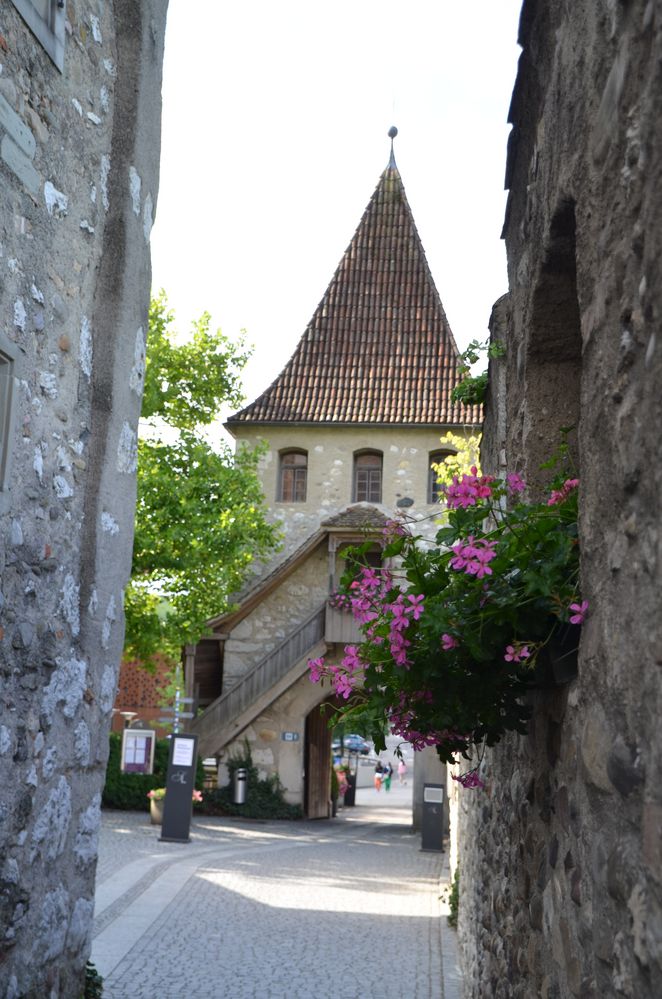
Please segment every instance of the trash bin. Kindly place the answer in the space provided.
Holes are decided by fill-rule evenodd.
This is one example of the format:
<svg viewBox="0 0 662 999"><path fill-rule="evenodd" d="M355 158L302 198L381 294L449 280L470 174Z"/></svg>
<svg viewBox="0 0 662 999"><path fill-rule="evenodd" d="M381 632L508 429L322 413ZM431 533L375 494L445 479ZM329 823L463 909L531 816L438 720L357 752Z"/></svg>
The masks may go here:
<svg viewBox="0 0 662 999"><path fill-rule="evenodd" d="M235 772L234 777L233 800L234 804L242 804L246 802L247 784L247 770L244 768L238 768Z"/></svg>
<svg viewBox="0 0 662 999"><path fill-rule="evenodd" d="M421 829L422 837L421 850L426 851L443 852L443 800L444 790L442 784L424 784L423 803Z"/></svg>
<svg viewBox="0 0 662 999"><path fill-rule="evenodd" d="M355 805L356 788L357 774L350 771L347 775L347 789L344 796L344 805L350 807Z"/></svg>

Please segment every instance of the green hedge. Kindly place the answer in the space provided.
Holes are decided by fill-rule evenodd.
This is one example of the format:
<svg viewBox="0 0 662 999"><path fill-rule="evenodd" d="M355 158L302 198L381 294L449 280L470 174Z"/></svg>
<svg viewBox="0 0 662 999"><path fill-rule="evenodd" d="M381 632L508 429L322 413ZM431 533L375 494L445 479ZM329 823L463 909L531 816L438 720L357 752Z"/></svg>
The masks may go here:
<svg viewBox="0 0 662 999"><path fill-rule="evenodd" d="M110 749L106 774L106 780L102 798L102 807L126 810L147 811L149 807L148 790L165 786L170 743L169 739L161 739L156 742L154 758L154 773L150 775L121 773L120 769L122 733L110 733ZM203 787L204 775L202 761L198 758L195 786L200 789Z"/></svg>

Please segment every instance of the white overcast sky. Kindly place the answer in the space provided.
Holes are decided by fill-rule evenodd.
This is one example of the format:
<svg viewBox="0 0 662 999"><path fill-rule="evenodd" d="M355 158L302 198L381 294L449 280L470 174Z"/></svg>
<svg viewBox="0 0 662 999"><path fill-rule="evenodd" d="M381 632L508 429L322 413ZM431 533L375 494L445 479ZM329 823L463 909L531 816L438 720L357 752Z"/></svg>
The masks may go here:
<svg viewBox="0 0 662 999"><path fill-rule="evenodd" d="M248 401L269 386L287 361L325 290L389 159L388 127L397 125L396 159L433 275L460 350L474 337L484 337L492 302L506 290L505 252L500 236L505 205L503 186L508 128L506 121L519 51L516 42L520 0L243 0L170 0L165 49L161 175L156 222L152 235L153 289L165 288L182 332L204 311L231 337L244 328L256 351L243 376Z"/></svg>

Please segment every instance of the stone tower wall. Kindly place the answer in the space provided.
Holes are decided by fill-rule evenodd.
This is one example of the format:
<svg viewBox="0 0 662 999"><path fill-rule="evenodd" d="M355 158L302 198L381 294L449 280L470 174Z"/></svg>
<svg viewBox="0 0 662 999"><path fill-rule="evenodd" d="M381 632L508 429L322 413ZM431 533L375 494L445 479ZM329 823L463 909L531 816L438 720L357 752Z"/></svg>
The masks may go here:
<svg viewBox="0 0 662 999"><path fill-rule="evenodd" d="M0 8L0 362L0 771L0 994L8 999L67 999L82 994L82 971L89 953L100 800L123 635L122 594L130 566L135 495L136 433L143 382L145 337L150 286L149 240L157 196L165 0L72 0L52 7L62 29L64 56L61 73L20 13L43 5L4 0Z"/></svg>
<svg viewBox="0 0 662 999"><path fill-rule="evenodd" d="M461 875L460 929L469 997L571 997L625 996L647 999L662 995L662 731L660 494L661 490L662 361L660 260L662 252L661 119L662 12L658 3L526 0L521 21L522 54L511 114L513 127L508 164L509 199L506 224L510 295L494 318L507 349L505 359L493 363L495 388L505 381L505 397L489 399L484 467L497 470L504 450L508 470L523 473L535 489L541 485L540 461L555 447L562 426L578 426L574 450L579 463L582 594L591 608L582 632L578 678L564 688L530 694L533 711L528 737L508 737L485 757L486 792L463 792L460 823Z"/></svg>

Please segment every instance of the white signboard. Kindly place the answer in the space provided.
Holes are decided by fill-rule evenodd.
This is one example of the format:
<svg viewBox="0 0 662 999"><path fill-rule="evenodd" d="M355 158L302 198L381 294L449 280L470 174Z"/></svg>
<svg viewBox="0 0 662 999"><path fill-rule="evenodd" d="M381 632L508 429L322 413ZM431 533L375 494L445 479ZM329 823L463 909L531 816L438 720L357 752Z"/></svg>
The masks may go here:
<svg viewBox="0 0 662 999"><path fill-rule="evenodd" d="M193 762L193 757L195 742L193 739L186 739L175 737L173 750L172 763L175 766L192 766Z"/></svg>
<svg viewBox="0 0 662 999"><path fill-rule="evenodd" d="M425 786L424 791L424 803L443 803L443 787Z"/></svg>

